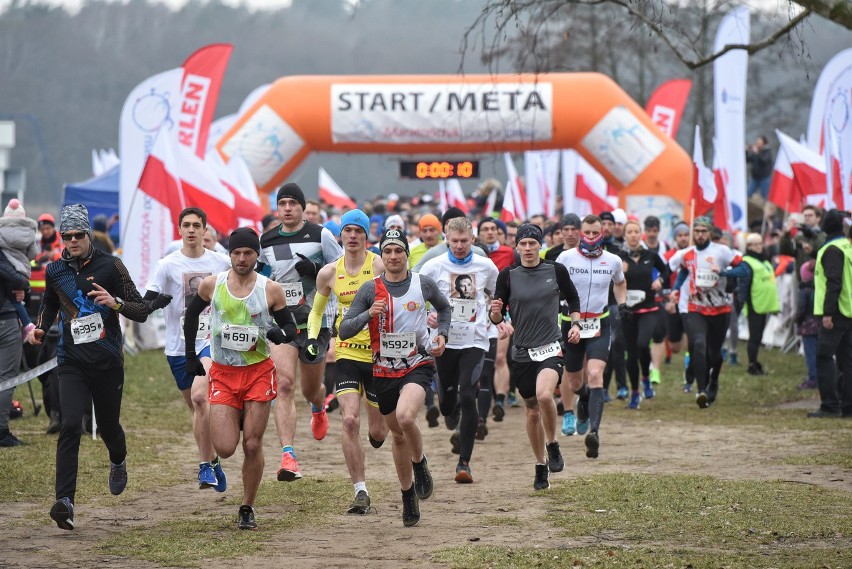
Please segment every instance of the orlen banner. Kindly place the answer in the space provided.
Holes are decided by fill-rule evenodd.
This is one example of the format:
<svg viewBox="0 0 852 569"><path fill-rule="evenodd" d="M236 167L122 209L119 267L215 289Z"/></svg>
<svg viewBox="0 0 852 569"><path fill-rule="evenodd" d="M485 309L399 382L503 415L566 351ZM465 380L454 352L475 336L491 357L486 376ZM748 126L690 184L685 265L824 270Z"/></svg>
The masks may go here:
<svg viewBox="0 0 852 569"><path fill-rule="evenodd" d="M646 113L608 77L596 73L439 76L431 75L393 76L297 76L278 79L264 96L240 117L216 146L225 159L238 154L244 158L261 192L273 193L312 151L357 153L428 154L517 152L533 150L575 148L616 187L628 194L666 194L685 203L691 183L691 161L685 152L653 125Z"/></svg>

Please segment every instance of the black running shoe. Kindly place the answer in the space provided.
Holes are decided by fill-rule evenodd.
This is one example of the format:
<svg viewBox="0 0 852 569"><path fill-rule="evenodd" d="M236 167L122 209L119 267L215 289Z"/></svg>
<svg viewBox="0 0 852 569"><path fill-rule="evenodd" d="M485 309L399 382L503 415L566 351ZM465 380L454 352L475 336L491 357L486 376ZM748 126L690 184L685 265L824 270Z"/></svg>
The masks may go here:
<svg viewBox="0 0 852 569"><path fill-rule="evenodd" d="M578 422L585 422L589 420L588 399L589 401L588 395L584 397L580 396L578 399L576 407L576 414Z"/></svg>
<svg viewBox="0 0 852 569"><path fill-rule="evenodd" d="M548 456L548 468L550 472L561 472L564 467L564 461L560 451L559 443L555 441L546 445L546 448Z"/></svg>
<svg viewBox="0 0 852 569"><path fill-rule="evenodd" d="M541 464L536 464L535 471L534 489L538 491L548 489L550 486L548 479L548 466Z"/></svg>
<svg viewBox="0 0 852 569"><path fill-rule="evenodd" d="M127 484L128 478L126 464L126 460L118 465L110 463L111 465L108 484L110 492L114 495L120 495L124 490Z"/></svg>
<svg viewBox="0 0 852 569"><path fill-rule="evenodd" d="M429 407L426 413L426 419L428 423L428 428L435 428L439 426L439 421L440 411L437 406L433 406Z"/></svg>
<svg viewBox="0 0 852 569"><path fill-rule="evenodd" d="M487 425L483 419L478 422L477 428L475 434L475 439L480 441L485 439L489 432Z"/></svg>
<svg viewBox="0 0 852 569"><path fill-rule="evenodd" d="M706 393L703 391L697 394L696 398L696 402L699 408L703 409L708 407L708 398Z"/></svg>
<svg viewBox="0 0 852 569"><path fill-rule="evenodd" d="M257 526L255 518L255 514L252 506L248 505L241 505L239 509L238 518L238 528L241 530L255 530Z"/></svg>
<svg viewBox="0 0 852 569"><path fill-rule="evenodd" d="M381 447L385 441L384 440L379 440L375 439L368 431L368 439L372 447L377 449Z"/></svg>
<svg viewBox="0 0 852 569"><path fill-rule="evenodd" d="M359 490L356 495L354 500L347 512L348 514L367 515L370 510L370 498L365 490Z"/></svg>
<svg viewBox="0 0 852 569"><path fill-rule="evenodd" d="M505 410L504 406L501 402L497 402L493 408L493 418L495 422L502 422L505 415Z"/></svg>
<svg viewBox="0 0 852 569"><path fill-rule="evenodd" d="M60 529L69 530L74 530L74 508L69 498L65 497L55 501L50 511L50 516L57 524Z"/></svg>
<svg viewBox="0 0 852 569"><path fill-rule="evenodd" d="M451 452L454 454L460 454L460 434L458 430L453 432L450 438L451 448Z"/></svg>
<svg viewBox="0 0 852 569"><path fill-rule="evenodd" d="M586 456L589 458L598 458L599 443L600 445L598 432L593 431L589 433L585 436Z"/></svg>
<svg viewBox="0 0 852 569"><path fill-rule="evenodd" d="M419 523L420 519L419 500L417 495L414 490L414 486L406 491L402 491L402 499L403 507L402 516L404 526L409 527L415 526Z"/></svg>
<svg viewBox="0 0 852 569"><path fill-rule="evenodd" d="M424 454L422 461L419 463L413 463L414 480L413 487L418 498L424 500L428 499L432 495L433 489L433 481L429 470L426 456Z"/></svg>

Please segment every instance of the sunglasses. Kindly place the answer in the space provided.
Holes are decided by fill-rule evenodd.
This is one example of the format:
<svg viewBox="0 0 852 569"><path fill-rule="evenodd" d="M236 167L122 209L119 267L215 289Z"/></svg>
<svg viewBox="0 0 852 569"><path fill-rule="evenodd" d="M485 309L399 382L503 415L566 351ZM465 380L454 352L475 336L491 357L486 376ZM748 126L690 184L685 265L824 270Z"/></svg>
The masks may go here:
<svg viewBox="0 0 852 569"><path fill-rule="evenodd" d="M78 232L76 233L63 233L61 236L63 241L69 242L75 239L78 241L80 241L86 237L88 233L82 232Z"/></svg>

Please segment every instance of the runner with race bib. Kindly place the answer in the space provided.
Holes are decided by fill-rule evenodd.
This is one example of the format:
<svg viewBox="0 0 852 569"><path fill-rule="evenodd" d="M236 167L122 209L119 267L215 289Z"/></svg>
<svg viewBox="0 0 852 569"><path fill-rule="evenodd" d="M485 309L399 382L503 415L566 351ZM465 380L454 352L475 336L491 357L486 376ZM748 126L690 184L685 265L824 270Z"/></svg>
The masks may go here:
<svg viewBox="0 0 852 569"><path fill-rule="evenodd" d="M363 284L359 289L339 328L339 337L343 342L353 337L368 324L373 355L373 376L379 407L393 436L392 452L401 488L403 506L402 517L405 526L415 526L420 520L419 500L430 498L433 487L417 419L417 415L424 404L426 390L436 372L434 360L444 352L451 319L451 309L447 298L441 294L434 279L408 271L408 241L398 229L387 229L383 234L380 247L385 273ZM427 326L427 301L437 310L438 333L431 342Z"/></svg>
<svg viewBox="0 0 852 569"><path fill-rule="evenodd" d="M565 357L565 368L569 381L569 388L579 395L577 406L577 433L588 432L585 438L586 454L587 458L597 458L600 444L599 431L604 405L604 390L603 373L610 355L609 291L611 282L619 312L626 317L627 309L626 301L627 286L620 257L603 249L603 237L601 220L598 216L589 215L582 221L579 247L561 253L556 262L566 267L580 297L580 311L579 320L572 317L571 328L579 330L580 342L567 346ZM583 375L584 362L587 386L583 384Z"/></svg>
<svg viewBox="0 0 852 569"><path fill-rule="evenodd" d="M472 224L467 217L450 219L446 227L448 250L446 254L431 260L423 265L419 274L433 278L444 296L449 297L452 311L447 348L437 361L441 413L446 417L453 415L460 409L461 415L458 434L459 461L455 473L455 481L459 483L473 483L470 465L479 418L477 407L478 388L485 352L490 348L487 315L496 284L498 269L490 259L474 255L472 250L473 236ZM429 325L434 329L437 325L437 316L432 312L429 316Z"/></svg>
<svg viewBox="0 0 852 569"><path fill-rule="evenodd" d="M286 304L283 292L276 283L254 272L260 248L259 238L251 227L235 229L229 237L230 270L203 279L185 314L184 334L185 338L186 374L203 377L207 372L195 351L200 316L209 306L211 317L211 353L213 361L209 371L210 432L214 448L222 458L230 458L236 450L242 432L244 458L242 467L243 497L238 512L238 528L242 530L256 530L254 504L264 468L263 437L268 421L271 402L277 396L277 384L274 364L270 356L269 344L282 344L292 340L296 333L295 322Z"/></svg>
<svg viewBox="0 0 852 569"><path fill-rule="evenodd" d="M505 326L504 318L508 308L514 329L513 358L510 372L526 405L526 429L536 461L533 489L542 490L549 488L548 472L560 472L565 466L556 438L558 417L553 392L561 380L565 347L557 317L561 300L566 300L573 320L579 319L580 298L565 266L541 259L539 254L543 240L542 231L538 226L526 223L517 228L516 249L520 254L521 262L501 270L497 280L495 297L491 304L489 317L494 325ZM573 326L566 337L570 345L580 340L579 330Z"/></svg>
<svg viewBox="0 0 852 569"><path fill-rule="evenodd" d="M227 481L218 457L215 453L210 437L208 391L208 379L206 375L194 376L186 372L184 325L184 312L197 291L199 285L205 277L227 270L230 266L230 258L207 249L203 246L203 237L207 224L206 212L198 208L185 208L179 215L178 230L182 240L182 247L158 261L154 274L146 289L145 299L154 302L158 296L168 295L169 303L163 310L166 327L165 354L176 383L191 413L193 432L200 459L198 477L199 489L213 488L220 493L227 489ZM208 371L212 360L210 356L210 312L208 308L199 317L195 351Z"/></svg>

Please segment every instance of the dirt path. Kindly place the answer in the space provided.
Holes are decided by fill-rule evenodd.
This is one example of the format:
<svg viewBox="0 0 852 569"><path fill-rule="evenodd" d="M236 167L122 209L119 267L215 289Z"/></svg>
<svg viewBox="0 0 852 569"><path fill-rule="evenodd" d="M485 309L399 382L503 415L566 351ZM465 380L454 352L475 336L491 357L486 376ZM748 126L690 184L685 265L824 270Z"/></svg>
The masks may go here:
<svg viewBox="0 0 852 569"><path fill-rule="evenodd" d="M362 517L339 515L330 524L291 532L269 543L265 556L242 560L256 567L298 566L302 569L417 566L440 567L430 561L430 552L443 547L479 544L562 547L586 544L593 538L569 539L542 519L542 501L528 498L532 491L533 461L523 426L523 409L511 409L503 423L489 423L492 432L484 442L477 442L472 465L475 484L455 485L453 477L457 457L451 454L446 428L424 429L425 446L435 481L435 494L421 505L422 521L416 528L402 528L399 497L389 445L375 451L367 445L367 479L384 481L393 491L376 493L372 499L378 513ZM797 466L777 464L782 457L837 450L802 444L795 433L684 424L650 423L610 415L605 417L600 458L594 461L584 458L582 437L559 437L567 469L550 477L552 482L567 481L604 472L711 474L726 479L779 479L819 485L852 492L852 475L835 466ZM91 566L107 562L133 568L154 567L138 560L95 555L92 548L118 532L162 521L173 511L190 512L200 507L199 492L189 484L163 488L156 493L119 501L115 508L80 505L77 530L65 533L48 522L44 503L16 503L14 516L18 521L2 531L0 566L41 567ZM297 442L305 483L312 477L347 475L339 443L341 419L335 413L328 438L320 443L311 439L306 419L300 423ZM279 456L272 422L266 436L267 478L273 478ZM238 456L225 463L233 491L239 492ZM483 525L489 517L504 514L516 518L521 525ZM187 457L195 454L192 439L187 436L183 442ZM259 523L276 513L258 510ZM342 513L348 505L349 494L339 506ZM204 495L212 501L222 500L209 492ZM189 463L186 476L191 479L193 472Z"/></svg>

